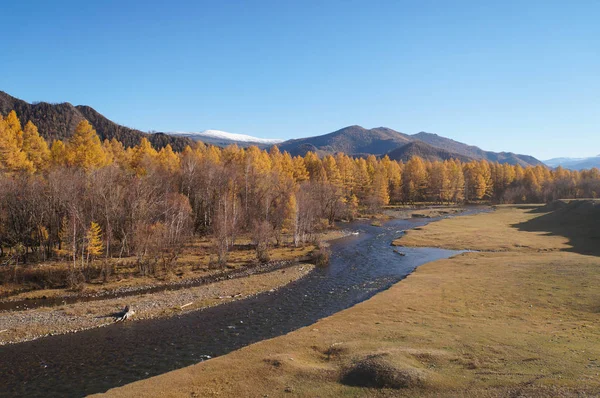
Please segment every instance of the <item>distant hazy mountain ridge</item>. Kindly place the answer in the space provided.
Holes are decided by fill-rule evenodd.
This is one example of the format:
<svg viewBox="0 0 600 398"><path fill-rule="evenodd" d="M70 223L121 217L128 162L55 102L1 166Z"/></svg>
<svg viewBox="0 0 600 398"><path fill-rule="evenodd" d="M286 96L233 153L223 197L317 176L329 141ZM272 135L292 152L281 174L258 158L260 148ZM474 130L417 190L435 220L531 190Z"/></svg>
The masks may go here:
<svg viewBox="0 0 600 398"><path fill-rule="evenodd" d="M595 167L600 168L600 155L595 156L587 158L569 158L565 157L549 159L543 162L550 167L554 168L560 166L567 169L574 170L578 170L589 169Z"/></svg>

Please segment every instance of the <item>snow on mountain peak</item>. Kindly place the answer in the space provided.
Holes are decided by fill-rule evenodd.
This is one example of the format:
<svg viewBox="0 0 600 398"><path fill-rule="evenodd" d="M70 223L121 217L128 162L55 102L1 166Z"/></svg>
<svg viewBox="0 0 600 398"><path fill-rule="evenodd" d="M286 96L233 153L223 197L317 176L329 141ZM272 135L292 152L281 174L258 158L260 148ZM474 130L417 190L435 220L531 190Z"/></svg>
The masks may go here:
<svg viewBox="0 0 600 398"><path fill-rule="evenodd" d="M241 134L230 133L218 130L209 130L211 129L200 132L175 132L172 134L185 135L191 137L197 137L199 138L204 137L208 138L221 139L229 141L246 142L266 144L276 144L284 141L280 139L270 139L255 137L247 135Z"/></svg>

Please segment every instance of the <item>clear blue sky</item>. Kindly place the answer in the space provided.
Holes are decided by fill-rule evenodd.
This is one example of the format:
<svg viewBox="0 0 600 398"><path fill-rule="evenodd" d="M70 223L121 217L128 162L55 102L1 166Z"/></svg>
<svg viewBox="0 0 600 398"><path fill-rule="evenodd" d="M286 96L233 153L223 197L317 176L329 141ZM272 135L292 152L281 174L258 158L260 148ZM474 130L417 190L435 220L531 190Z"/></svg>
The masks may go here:
<svg viewBox="0 0 600 398"><path fill-rule="evenodd" d="M367 127L387 126L406 133L433 132L489 150L527 153L543 159L556 156L588 156L600 154L600 0L555 1L419 1L177 1L20 1L2 5L0 64L0 90L28 101L67 102L90 105L112 120L142 130L175 131L198 131L210 128L264 137L287 138L324 134L354 123Z"/></svg>

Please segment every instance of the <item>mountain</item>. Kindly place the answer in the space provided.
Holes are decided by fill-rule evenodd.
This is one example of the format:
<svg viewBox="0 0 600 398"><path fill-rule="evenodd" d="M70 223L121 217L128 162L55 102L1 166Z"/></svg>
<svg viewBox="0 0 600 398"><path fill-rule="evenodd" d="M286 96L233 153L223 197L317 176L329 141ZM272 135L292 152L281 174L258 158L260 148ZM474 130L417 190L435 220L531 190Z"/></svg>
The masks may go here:
<svg viewBox="0 0 600 398"><path fill-rule="evenodd" d="M549 159L543 162L550 167L556 167L560 166L567 169L574 170L578 170L589 169L595 167L600 168L600 155L592 157L584 158L568 158L566 157Z"/></svg>
<svg viewBox="0 0 600 398"><path fill-rule="evenodd" d="M225 146L235 144L241 147L247 147L253 145L263 148L271 146L283 142L283 140L277 139L267 139L255 137L247 135L230 133L217 130L207 130L200 132L173 132L168 134L179 136L186 137L196 141L200 141L209 144L220 146Z"/></svg>
<svg viewBox="0 0 600 398"><path fill-rule="evenodd" d="M368 130L360 126L350 126L328 134L313 137L288 140L279 145L280 150L289 152L293 155L303 155L309 151L313 151L320 155L342 152L351 155L371 154L378 155L382 155L399 146L404 145L411 141L408 135L390 129L381 127Z"/></svg>
<svg viewBox="0 0 600 398"><path fill-rule="evenodd" d="M387 153L387 154L391 160L403 161L405 162L414 156L418 156L425 160L431 161L455 159L465 162L471 161L473 159L466 156L461 155L457 153L438 148L421 141L414 141L399 147Z"/></svg>
<svg viewBox="0 0 600 398"><path fill-rule="evenodd" d="M411 153L421 153L427 156L432 160L441 160L450 157L465 161L472 160L487 160L493 162L516 164L523 166L543 164L533 157L526 155L520 155L508 152L491 152L434 134L423 132L412 135L401 133L392 129L383 127L368 129L356 125L347 127L325 135L285 141L279 145L280 149L288 151L293 155L303 155L309 150L321 155L331 154L341 152L356 156L362 156L370 154L381 156L398 150L391 154L399 159L404 158ZM401 148L410 143L420 143L403 149Z"/></svg>
<svg viewBox="0 0 600 398"><path fill-rule="evenodd" d="M475 146L471 146L448 138L442 137L431 133L421 132L410 137L424 142L435 147L443 149L476 160L486 160L491 162L506 163L514 165L518 164L524 167L530 165L534 166L539 165L543 165L543 163L532 156L515 154L511 152L498 152L485 151Z"/></svg>
<svg viewBox="0 0 600 398"><path fill-rule="evenodd" d="M86 118L93 126L102 140L115 138L123 143L127 147L137 145L143 137L147 138L155 148L161 148L169 144L176 150L182 150L186 145L190 145L194 142L186 137L180 137L159 133L150 134L120 125L110 120L92 108L84 105L74 106L69 103L53 104L42 102L31 104L11 96L4 92L0 91L0 114L5 115L14 110L23 125L29 121L33 122L38 128L41 135L49 141L57 139L66 139L72 135L78 123Z"/></svg>

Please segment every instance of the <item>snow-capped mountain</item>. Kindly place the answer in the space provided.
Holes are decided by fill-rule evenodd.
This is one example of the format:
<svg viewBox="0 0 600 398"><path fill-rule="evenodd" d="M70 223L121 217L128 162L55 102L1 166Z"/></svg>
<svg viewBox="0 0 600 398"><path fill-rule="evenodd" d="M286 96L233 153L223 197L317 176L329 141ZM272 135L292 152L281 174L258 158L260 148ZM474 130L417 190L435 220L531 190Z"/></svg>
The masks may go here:
<svg viewBox="0 0 600 398"><path fill-rule="evenodd" d="M544 161L545 164L551 167L556 167L560 166L567 169L576 170L588 169L594 167L600 168L600 155L596 156L587 158L555 158Z"/></svg>
<svg viewBox="0 0 600 398"><path fill-rule="evenodd" d="M188 137L196 141L201 141L205 143L221 146L236 144L243 147L254 145L261 147L269 146L283 142L281 139L269 139L250 136L249 135L230 133L217 130L206 130L201 132L173 132L168 134L170 134Z"/></svg>

